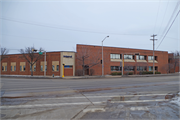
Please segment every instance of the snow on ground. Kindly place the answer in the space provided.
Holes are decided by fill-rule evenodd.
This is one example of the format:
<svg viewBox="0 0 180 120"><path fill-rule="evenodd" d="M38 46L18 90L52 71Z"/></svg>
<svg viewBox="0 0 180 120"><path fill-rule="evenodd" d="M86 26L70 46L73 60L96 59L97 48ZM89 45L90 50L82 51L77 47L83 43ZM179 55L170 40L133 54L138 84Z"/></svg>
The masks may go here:
<svg viewBox="0 0 180 120"><path fill-rule="evenodd" d="M170 103L174 103L178 105L179 107L180 105L180 92L177 94L176 95L173 99L172 97L172 101L171 99Z"/></svg>

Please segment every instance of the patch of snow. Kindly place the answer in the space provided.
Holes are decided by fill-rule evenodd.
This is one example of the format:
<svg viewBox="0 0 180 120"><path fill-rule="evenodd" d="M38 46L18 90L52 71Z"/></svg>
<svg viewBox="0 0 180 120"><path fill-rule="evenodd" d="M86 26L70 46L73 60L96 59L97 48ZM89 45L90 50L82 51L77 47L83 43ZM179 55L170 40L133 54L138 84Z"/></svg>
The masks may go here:
<svg viewBox="0 0 180 120"><path fill-rule="evenodd" d="M131 111L142 110L150 110L146 107L131 107L130 109Z"/></svg>
<svg viewBox="0 0 180 120"><path fill-rule="evenodd" d="M173 98L172 99L170 102L170 103L174 103L178 105L179 107L180 105L180 93L179 91L178 95Z"/></svg>
<svg viewBox="0 0 180 120"><path fill-rule="evenodd" d="M99 111L104 112L106 110L103 108L86 108L88 109L85 109L82 111L86 113L87 112L94 112Z"/></svg>

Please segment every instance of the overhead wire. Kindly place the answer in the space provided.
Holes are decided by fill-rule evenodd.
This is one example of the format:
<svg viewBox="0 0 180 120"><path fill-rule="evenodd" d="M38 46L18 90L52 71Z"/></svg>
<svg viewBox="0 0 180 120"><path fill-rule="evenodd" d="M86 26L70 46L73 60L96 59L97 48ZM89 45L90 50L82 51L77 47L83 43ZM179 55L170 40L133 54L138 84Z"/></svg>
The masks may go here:
<svg viewBox="0 0 180 120"><path fill-rule="evenodd" d="M154 31L156 26L157 20L159 13L160 4L161 0L159 0L158 11L156 17L155 25L154 26L153 33L154 35Z"/></svg>
<svg viewBox="0 0 180 120"><path fill-rule="evenodd" d="M158 35L159 33L161 28L164 21L164 20L166 13L169 3L169 0L168 0L164 14L160 27L159 32L158 30Z"/></svg>
<svg viewBox="0 0 180 120"><path fill-rule="evenodd" d="M16 22L20 23L33 25L37 26L46 27L58 29L66 30L73 31L82 32L93 33L106 34L121 35L125 35L129 36L127 35L132 36L146 36L149 34L126 34L120 33L122 34L117 33L103 32L94 31L82 30L74 29L70 28L66 28L53 26L46 25L35 23L26 22L17 20L15 20L7 18L0 18L1 19L9 21Z"/></svg>
<svg viewBox="0 0 180 120"><path fill-rule="evenodd" d="M164 35L170 25L171 22L176 11L177 10L180 3L179 1L176 5L176 6L167 24L163 32L162 31L162 35ZM161 38L159 40L163 38L161 36Z"/></svg>
<svg viewBox="0 0 180 120"><path fill-rule="evenodd" d="M158 48L161 44L164 39L172 26L180 11L180 10L179 10L173 21L165 34L161 41L156 49L158 49Z"/></svg>

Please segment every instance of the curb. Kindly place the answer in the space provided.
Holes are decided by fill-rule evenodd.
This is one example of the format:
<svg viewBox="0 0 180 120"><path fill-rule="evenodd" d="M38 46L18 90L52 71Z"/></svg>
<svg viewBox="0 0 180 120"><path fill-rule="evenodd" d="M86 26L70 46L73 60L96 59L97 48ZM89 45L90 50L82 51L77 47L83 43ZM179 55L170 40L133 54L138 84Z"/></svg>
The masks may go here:
<svg viewBox="0 0 180 120"><path fill-rule="evenodd" d="M24 76L18 75L20 76L8 75L0 75L1 78L21 78L34 79L62 79L62 77L56 77L42 76Z"/></svg>
<svg viewBox="0 0 180 120"><path fill-rule="evenodd" d="M99 79L108 78L106 79L111 78L121 78L136 77L154 77L169 76L178 76L180 75L179 73L175 73L173 74L164 74L148 75L122 75L124 76L120 75L119 76L117 75L116 75L112 76L114 75L104 76L82 76L78 77L80 76L74 77L75 76L69 77L65 77L63 78L59 76L57 77L53 77L45 76L47 77L43 76L21 76L5 75L1 75L0 77L5 78L19 78L34 79L65 79L63 80L68 79Z"/></svg>

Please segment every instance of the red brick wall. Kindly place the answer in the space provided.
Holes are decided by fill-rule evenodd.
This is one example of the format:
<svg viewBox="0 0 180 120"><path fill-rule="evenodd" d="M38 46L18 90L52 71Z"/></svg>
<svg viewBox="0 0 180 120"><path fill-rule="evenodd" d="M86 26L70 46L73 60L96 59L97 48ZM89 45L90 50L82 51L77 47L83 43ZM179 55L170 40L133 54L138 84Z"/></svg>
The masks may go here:
<svg viewBox="0 0 180 120"><path fill-rule="evenodd" d="M8 58L3 59L1 62L1 67L3 62L7 62L7 71L2 71L1 72L2 75L31 75L30 66L30 65L26 60L21 54L11 54L13 55L9 55L5 56ZM47 70L46 75L51 76L53 73L56 76L60 76L60 63L61 61L60 56L60 52L47 52L46 55L47 66ZM44 75L44 71L40 71L40 65L41 61L44 62L44 56L43 54L43 58L36 62L36 71L33 72L33 75ZM52 61L59 61L59 71L55 72L57 71L52 71ZM26 62L26 70L24 71L20 71L20 62ZM12 71L10 70L11 68L11 62L16 62L16 71ZM2 70L2 68L0 69Z"/></svg>
<svg viewBox="0 0 180 120"><path fill-rule="evenodd" d="M103 47L104 63L104 75L111 74L111 71L112 73L110 66L119 66L120 64L120 62L111 62L110 59L110 55L111 53L116 54L122 54L140 53L140 55L146 55L147 57L146 56L147 60L149 55L150 56L153 56L153 51L149 50L131 49L124 48L110 47ZM102 57L102 48L101 46L85 45L81 45L77 44L76 50L77 49L76 57L81 56L83 52L84 53L89 53L86 55L90 56L86 61L85 59L85 64L89 64L91 62L95 60L94 57L97 56L96 59L99 59L99 63ZM155 51L155 56L159 57L158 58L158 63L154 63L156 64L154 65L158 67L158 71L162 73L166 73L166 72L163 68L164 65L168 63L168 52L162 51ZM102 66L101 64L98 64L89 69L94 69L94 75L101 75L102 73ZM76 70L81 69L82 69L82 61L76 59ZM136 63L138 62L129 62L132 66L136 66ZM148 70L148 66L153 66L153 63L151 63L147 62L147 68ZM84 52L87 51L89 52ZM134 72L136 72L135 70Z"/></svg>

